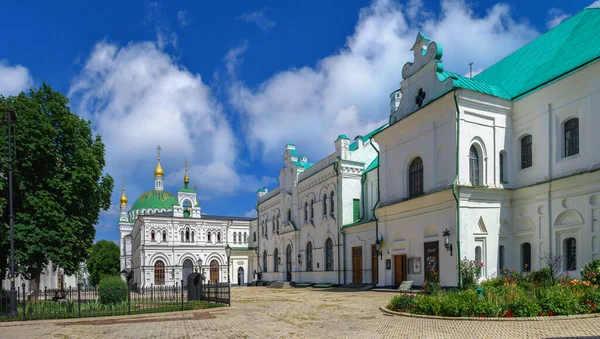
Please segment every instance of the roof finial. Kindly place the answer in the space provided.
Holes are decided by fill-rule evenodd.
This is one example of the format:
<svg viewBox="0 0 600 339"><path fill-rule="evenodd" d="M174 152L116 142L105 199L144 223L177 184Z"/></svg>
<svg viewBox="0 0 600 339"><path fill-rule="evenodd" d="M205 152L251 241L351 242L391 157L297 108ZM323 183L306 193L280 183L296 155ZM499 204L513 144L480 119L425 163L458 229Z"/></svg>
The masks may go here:
<svg viewBox="0 0 600 339"><path fill-rule="evenodd" d="M158 159L160 162L160 152L162 149L160 145L158 145L156 149L158 154Z"/></svg>
<svg viewBox="0 0 600 339"><path fill-rule="evenodd" d="M128 200L124 192L125 190L125 179L123 179L122 192L122 194L120 198L120 203L123 207L124 206L127 204Z"/></svg>
<svg viewBox="0 0 600 339"><path fill-rule="evenodd" d="M162 149L160 145L156 148L158 155L157 159L158 161L157 165L154 172L155 177L162 177L164 174L164 172L161 166L160 161L160 152Z"/></svg>
<svg viewBox="0 0 600 339"><path fill-rule="evenodd" d="M188 161L186 158L185 163L185 171L184 182L186 189L188 186L189 181L188 172Z"/></svg>
<svg viewBox="0 0 600 339"><path fill-rule="evenodd" d="M470 77L471 79L472 77L472 68L473 62L471 62L469 63L470 69L470 73L469 71Z"/></svg>

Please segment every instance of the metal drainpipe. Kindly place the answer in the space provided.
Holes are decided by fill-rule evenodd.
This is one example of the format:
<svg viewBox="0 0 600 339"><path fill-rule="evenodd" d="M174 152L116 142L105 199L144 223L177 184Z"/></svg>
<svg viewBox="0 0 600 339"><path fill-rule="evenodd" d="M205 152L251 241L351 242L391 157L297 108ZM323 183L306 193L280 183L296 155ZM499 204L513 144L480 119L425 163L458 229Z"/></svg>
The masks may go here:
<svg viewBox="0 0 600 339"><path fill-rule="evenodd" d="M339 184L339 163L340 159L339 156L334 164L334 169L336 173L336 187L338 188L338 192L336 195L336 202L337 206L336 213L338 217L337 219L337 223L340 223L340 226L337 226L337 242L338 246L337 250L338 254L338 286L341 282L341 276L340 253L340 241L339 243L340 238L339 236L341 227L340 210L340 206L339 201L341 200L339 191L341 191ZM344 245L344 258L343 262L344 272L344 285L346 280L345 273L346 268L345 251L345 243Z"/></svg>
<svg viewBox="0 0 600 339"><path fill-rule="evenodd" d="M376 236L375 238L377 242L378 236L378 218L376 215L375 211L379 204L380 200L380 160L382 159L379 159L380 153L378 149L373 145L373 138L371 137L368 139L370 140L370 144L376 152L377 154L378 162L378 166L376 167L377 171L377 200L372 209L373 217L375 221L376 229ZM377 272L376 277L375 286L377 286L379 282L379 260L376 260L376 268Z"/></svg>
<svg viewBox="0 0 600 339"><path fill-rule="evenodd" d="M548 175L549 179L548 194L548 218L549 232L549 247L548 245L550 255L554 254L553 253L552 234L553 236L552 215L551 195L552 187L552 127L552 108L551 103L548 103L548 137L549 152L548 157ZM539 230L539 231L541 235L541 230Z"/></svg>
<svg viewBox="0 0 600 339"><path fill-rule="evenodd" d="M460 210L459 199L457 193L459 174L460 136L460 111L457 100L457 88L454 91L454 101L456 109L456 129L457 133L456 148L456 175L454 180L452 189L453 195L456 201L456 217L457 222L456 226L457 242L457 264L458 282L458 286L462 288L462 283L460 271Z"/></svg>

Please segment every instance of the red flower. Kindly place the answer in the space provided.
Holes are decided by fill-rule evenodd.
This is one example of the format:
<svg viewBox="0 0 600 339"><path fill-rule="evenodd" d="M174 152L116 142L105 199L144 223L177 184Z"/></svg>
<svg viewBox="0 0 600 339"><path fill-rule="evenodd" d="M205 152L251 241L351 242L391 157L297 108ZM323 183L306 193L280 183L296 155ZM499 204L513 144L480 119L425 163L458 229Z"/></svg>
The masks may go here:
<svg viewBox="0 0 600 339"><path fill-rule="evenodd" d="M540 312L538 312L538 316L542 316L544 315Z"/></svg>
<svg viewBox="0 0 600 339"><path fill-rule="evenodd" d="M547 314L548 316L552 316L553 315L552 311L548 311Z"/></svg>
<svg viewBox="0 0 600 339"><path fill-rule="evenodd" d="M484 314L480 314L479 316L480 318L484 318L486 316Z"/></svg>
<svg viewBox="0 0 600 339"><path fill-rule="evenodd" d="M505 314L506 317L513 317L513 315L511 311L509 309Z"/></svg>

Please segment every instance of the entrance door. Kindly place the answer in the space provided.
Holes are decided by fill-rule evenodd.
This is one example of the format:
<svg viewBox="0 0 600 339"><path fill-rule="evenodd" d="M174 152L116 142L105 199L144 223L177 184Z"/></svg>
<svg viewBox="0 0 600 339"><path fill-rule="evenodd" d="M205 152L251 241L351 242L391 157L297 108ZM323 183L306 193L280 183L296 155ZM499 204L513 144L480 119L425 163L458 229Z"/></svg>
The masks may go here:
<svg viewBox="0 0 600 339"><path fill-rule="evenodd" d="M439 260L438 241L432 242L424 243L425 271L425 280L430 281L439 281Z"/></svg>
<svg viewBox="0 0 600 339"><path fill-rule="evenodd" d="M402 283L400 282L407 280L407 255L403 254L405 255L395 255L393 256L394 260L394 285L398 286Z"/></svg>
<svg viewBox="0 0 600 339"><path fill-rule="evenodd" d="M186 259L183 263L183 268L182 277L184 286L187 286L188 282L188 276L193 273L193 264L191 260L190 259Z"/></svg>
<svg viewBox="0 0 600 339"><path fill-rule="evenodd" d="M292 281L292 250L291 245L289 245L287 246L286 255L286 280L288 281Z"/></svg>
<svg viewBox="0 0 600 339"><path fill-rule="evenodd" d="M361 284L362 282L362 246L357 246L359 247L352 247L352 262L353 280L353 284Z"/></svg>
<svg viewBox="0 0 600 339"><path fill-rule="evenodd" d="M374 243L371 247L371 273L371 283L374 284L377 282L378 267L377 262L378 257L377 252L377 247Z"/></svg>
<svg viewBox="0 0 600 339"><path fill-rule="evenodd" d="M237 275L238 279L238 286L243 286L244 284L244 270L241 266L240 268L239 266Z"/></svg>
<svg viewBox="0 0 600 339"><path fill-rule="evenodd" d="M214 283L218 283L219 281L219 266L217 261L216 260L212 260L210 264L210 282Z"/></svg>

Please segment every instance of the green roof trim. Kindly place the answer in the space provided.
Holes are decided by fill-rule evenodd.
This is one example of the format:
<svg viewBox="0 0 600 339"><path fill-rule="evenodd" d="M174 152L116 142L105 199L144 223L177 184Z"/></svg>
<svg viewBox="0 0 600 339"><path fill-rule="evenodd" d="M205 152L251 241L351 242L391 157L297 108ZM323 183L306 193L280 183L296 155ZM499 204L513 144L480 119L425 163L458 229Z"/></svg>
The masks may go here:
<svg viewBox="0 0 600 339"><path fill-rule="evenodd" d="M363 145L366 142L373 136L379 132L383 130L389 126L389 122L385 124L372 131L364 136L358 136L362 138ZM356 141L351 144L350 143L349 150L351 151L355 151L358 147L358 145Z"/></svg>
<svg viewBox="0 0 600 339"><path fill-rule="evenodd" d="M152 209L172 209L173 205L177 205L178 203L177 199L174 195L166 191L152 190L142 194L134 203L131 210Z"/></svg>
<svg viewBox="0 0 600 339"><path fill-rule="evenodd" d="M304 169L305 170L313 166L314 165L313 163L297 161L292 162L297 166Z"/></svg>
<svg viewBox="0 0 600 339"><path fill-rule="evenodd" d="M370 223L375 222L374 218L373 220L360 220L356 222L349 224L343 225L341 229L344 230L344 229L353 227L361 225Z"/></svg>
<svg viewBox="0 0 600 339"><path fill-rule="evenodd" d="M347 140L351 140L348 136L344 134L340 134L340 136L339 134L336 140L341 139Z"/></svg>
<svg viewBox="0 0 600 339"><path fill-rule="evenodd" d="M181 189L176 192L192 193L196 193L196 191L188 187L185 187Z"/></svg>
<svg viewBox="0 0 600 339"><path fill-rule="evenodd" d="M362 173L363 175L366 174L371 171L379 167L379 157L377 156L368 166Z"/></svg>
<svg viewBox="0 0 600 339"><path fill-rule="evenodd" d="M437 73L439 81L444 81L449 78L451 78L453 82L453 87L466 89L485 94L493 96L502 98L507 100L511 100L511 96L501 87L496 85L491 85L474 79L461 76L451 72L445 71L440 72L442 73Z"/></svg>
<svg viewBox="0 0 600 339"><path fill-rule="evenodd" d="M475 76L474 80L489 84L500 85L512 99L524 97L544 85L552 82L573 70L581 67L600 57L600 34L597 33L600 26L600 8L588 8L582 10L563 22Z"/></svg>

